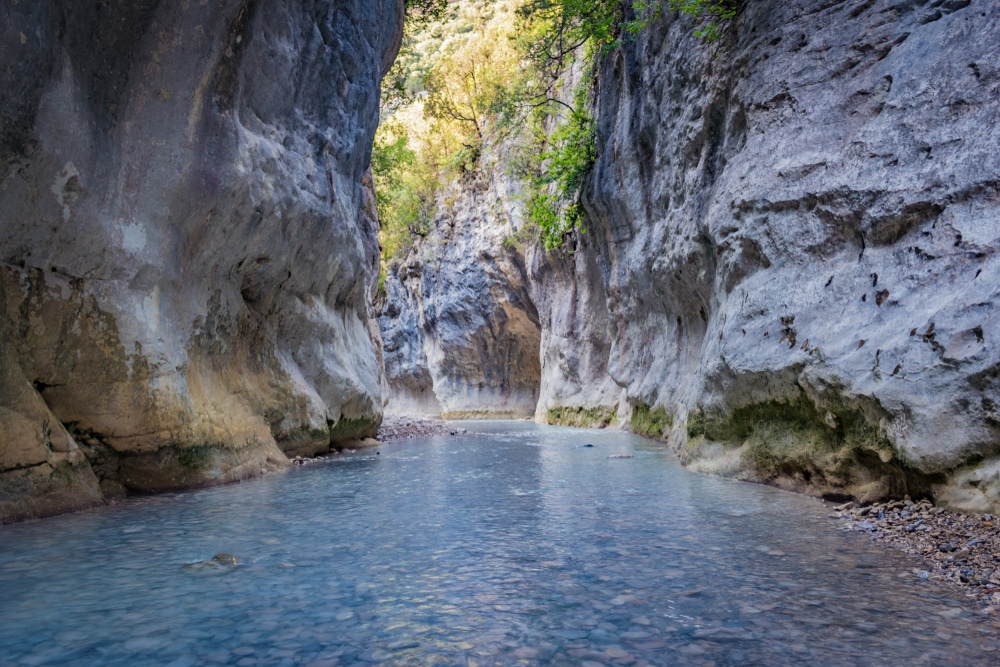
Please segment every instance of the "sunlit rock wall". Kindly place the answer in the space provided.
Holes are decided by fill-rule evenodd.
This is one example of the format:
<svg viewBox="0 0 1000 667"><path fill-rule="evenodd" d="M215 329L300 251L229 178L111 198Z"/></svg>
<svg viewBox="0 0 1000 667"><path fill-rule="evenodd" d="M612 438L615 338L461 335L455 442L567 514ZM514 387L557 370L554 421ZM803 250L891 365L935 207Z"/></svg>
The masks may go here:
<svg viewBox="0 0 1000 667"><path fill-rule="evenodd" d="M449 185L439 197L439 206L428 237L419 239L404 257L397 258L388 265L380 320L389 390L388 410L392 412L443 415L447 417L520 417L534 415L540 380L539 351L541 332L521 245L516 238L520 225L518 186L505 175L504 162L495 155L475 175L471 174Z"/></svg>
<svg viewBox="0 0 1000 667"><path fill-rule="evenodd" d="M694 38L690 23L669 13L603 61L596 104L599 156L586 196L587 233L575 266L600 266L606 305L591 306L591 320L609 333L608 341L589 335L556 338L559 348L600 359L631 405L662 408L662 432L693 467L762 479L813 493L849 493L862 497L935 490L944 501L968 509L1000 509L1000 294L1000 1L987 0L838 3L749 1L730 41L712 45ZM557 284L564 310L595 288L590 269ZM550 387L573 386L571 364L545 366L560 377L542 379L542 402L551 401Z"/></svg>
<svg viewBox="0 0 1000 667"><path fill-rule="evenodd" d="M0 521L78 508L127 491L154 491L244 478L287 462L286 455L325 451L331 443L374 433L382 411L380 341L368 311L378 263L377 222L363 182L378 114L379 81L398 49L403 14L400 0L158 2L101 3L48 1L0 5L0 330Z"/></svg>

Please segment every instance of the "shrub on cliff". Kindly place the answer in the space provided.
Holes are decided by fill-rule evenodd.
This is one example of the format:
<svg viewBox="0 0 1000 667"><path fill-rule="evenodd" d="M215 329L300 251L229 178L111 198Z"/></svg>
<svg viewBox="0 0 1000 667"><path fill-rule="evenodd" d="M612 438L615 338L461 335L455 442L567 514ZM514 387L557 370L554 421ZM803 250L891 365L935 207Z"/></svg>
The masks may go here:
<svg viewBox="0 0 1000 667"><path fill-rule="evenodd" d="M592 85L591 63L645 28L665 10L678 11L700 22L696 32L707 39L719 39L723 26L737 15L739 0L453 0L407 0L408 24L400 56L383 83L383 118L388 128L379 132L373 157L385 260L430 230L435 210L435 197L441 183L479 170L485 144L515 143L515 175L526 182L525 213L536 239L548 249L556 249L582 224L581 191L596 157L594 123L590 113ZM564 89L574 63L586 63L582 80L569 101Z"/></svg>

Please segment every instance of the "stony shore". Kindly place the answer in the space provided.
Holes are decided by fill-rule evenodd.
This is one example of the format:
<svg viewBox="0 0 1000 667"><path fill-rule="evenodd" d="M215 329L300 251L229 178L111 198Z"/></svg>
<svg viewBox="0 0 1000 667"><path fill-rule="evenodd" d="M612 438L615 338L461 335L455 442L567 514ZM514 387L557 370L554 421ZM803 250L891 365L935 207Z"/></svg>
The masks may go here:
<svg viewBox="0 0 1000 667"><path fill-rule="evenodd" d="M425 437L435 435L455 435L466 432L466 429L457 428L440 419L431 417L419 417L400 415L385 415L378 433L378 440L386 442L404 440L417 437Z"/></svg>
<svg viewBox="0 0 1000 667"><path fill-rule="evenodd" d="M928 499L914 502L907 497L903 500L860 506L850 502L834 508L835 516L844 522L843 530L866 532L874 542L922 559L924 568L913 568L913 574L922 579L943 581L962 588L970 599L986 614L1000 618L1000 520L991 514L975 515L958 514L933 505Z"/></svg>
<svg viewBox="0 0 1000 667"><path fill-rule="evenodd" d="M386 415L383 420L376 438L368 438L351 443L342 449L335 449L314 457L302 456L294 457L291 461L293 466L307 465L344 454L356 453L359 449L370 450L377 450L378 445L384 442L391 442L436 435L457 435L468 431L463 428L457 428L441 419L430 417L418 417L395 415Z"/></svg>

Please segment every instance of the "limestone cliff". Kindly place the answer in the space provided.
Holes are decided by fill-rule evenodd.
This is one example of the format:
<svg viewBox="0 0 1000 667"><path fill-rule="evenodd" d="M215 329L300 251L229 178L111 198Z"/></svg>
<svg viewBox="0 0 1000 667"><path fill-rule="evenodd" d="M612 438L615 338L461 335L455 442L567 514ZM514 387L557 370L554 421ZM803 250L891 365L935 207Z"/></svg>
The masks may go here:
<svg viewBox="0 0 1000 667"><path fill-rule="evenodd" d="M539 417L570 423L632 417L635 429L667 439L692 467L763 480L817 494L850 494L863 498L933 491L945 502L961 508L1000 510L1000 320L997 309L1000 263L1000 11L998 0L940 0L782 3L749 1L721 44L698 40L689 21L669 12L602 59L597 79L598 158L584 195L586 231L560 255L527 252L529 288L541 327Z"/></svg>
<svg viewBox="0 0 1000 667"><path fill-rule="evenodd" d="M686 24L669 15L603 63L597 100L600 154L586 195L595 263L602 267L613 334L607 369L633 405L663 407L665 431L686 460L704 469L743 473L817 493L848 492L862 497L919 492L950 477L944 500L966 508L1000 507L1000 422L997 418L1000 323L996 309L1000 271L1000 157L1000 96L1000 4L993 0L954 2L748 3L729 43L717 48L697 41Z"/></svg>
<svg viewBox="0 0 1000 667"><path fill-rule="evenodd" d="M454 182L439 197L439 206L429 235L389 266L380 321L385 347L385 365L390 390L388 410L423 414L442 414L448 417L520 417L534 414L540 379L539 351L541 331L524 257L515 240L520 224L517 184L505 176L502 159Z"/></svg>
<svg viewBox="0 0 1000 667"><path fill-rule="evenodd" d="M401 34L402 4L399 0L222 0L210 3L134 2L46 2L3 3L0 12L0 341L0 520L48 514L98 502L104 496L215 483L252 476L294 454L324 452L332 442L372 434L381 419L381 343L368 311L378 264L377 225L364 180L378 116L379 80L395 56Z"/></svg>

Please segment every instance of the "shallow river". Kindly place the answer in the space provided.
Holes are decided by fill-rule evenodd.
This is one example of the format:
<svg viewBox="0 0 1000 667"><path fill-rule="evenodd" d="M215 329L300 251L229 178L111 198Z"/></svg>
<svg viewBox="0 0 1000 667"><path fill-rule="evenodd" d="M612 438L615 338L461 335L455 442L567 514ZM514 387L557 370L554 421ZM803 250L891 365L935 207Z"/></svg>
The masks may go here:
<svg viewBox="0 0 1000 667"><path fill-rule="evenodd" d="M572 665L1000 665L1000 640L957 594L911 574L916 563L836 529L820 502L776 490L690 473L654 443L616 432L579 431L512 422L469 424L464 436L418 439L333 459L240 485L136 500L116 507L0 528L0 665L482 665L533 664ZM236 554L237 566L184 568L219 553Z"/></svg>

